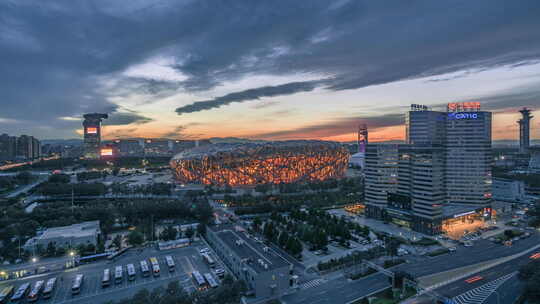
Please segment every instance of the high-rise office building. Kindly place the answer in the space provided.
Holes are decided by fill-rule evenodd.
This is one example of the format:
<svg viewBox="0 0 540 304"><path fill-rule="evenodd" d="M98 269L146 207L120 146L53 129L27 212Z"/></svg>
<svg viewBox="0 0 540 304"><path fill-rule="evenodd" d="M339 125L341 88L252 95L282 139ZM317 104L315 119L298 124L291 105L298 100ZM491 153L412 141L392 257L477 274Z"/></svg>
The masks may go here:
<svg viewBox="0 0 540 304"><path fill-rule="evenodd" d="M528 150L530 145L530 120L534 117L530 114L531 110L530 109L524 108L523 109L519 111L521 113L522 117L518 122L519 126L519 132L520 152L525 154Z"/></svg>
<svg viewBox="0 0 540 304"><path fill-rule="evenodd" d="M368 144L366 149L364 175L365 173L365 191L366 213L369 217L380 218L384 217L383 212L387 204L387 194L395 192L397 188L398 154L398 145L394 144Z"/></svg>
<svg viewBox="0 0 540 304"><path fill-rule="evenodd" d="M32 137L32 159L37 159L41 157L42 152L41 142L35 138Z"/></svg>
<svg viewBox="0 0 540 304"><path fill-rule="evenodd" d="M388 157L383 153L373 153L379 149L372 145L368 145L366 161L366 206L368 216L385 219L409 228L426 233L433 234L454 229L461 222L471 222L478 216L483 216L489 207L491 196L491 113L480 111L480 103L451 103L446 112L429 110L426 106L412 105L406 116L406 144L400 145L390 154L398 160L395 165L396 175L394 180L394 168L380 168ZM369 211L374 208L383 209L378 213ZM389 180L396 183L391 187L387 186ZM387 193L385 203L383 193Z"/></svg>
<svg viewBox="0 0 540 304"><path fill-rule="evenodd" d="M480 111L479 103L477 107L469 107L447 112L445 149L446 157L446 175L447 203L487 205L491 202L491 191L492 179L491 175L492 157L492 149L491 151L492 137L491 129L492 121L492 117L491 112Z"/></svg>
<svg viewBox="0 0 540 304"><path fill-rule="evenodd" d="M15 159L17 151L17 137L13 136L9 136L8 134L4 134L0 135L0 161L10 161Z"/></svg>
<svg viewBox="0 0 540 304"><path fill-rule="evenodd" d="M84 154L85 158L96 159L100 157L101 133L101 124L102 120L108 118L108 114L94 113L83 115L84 119L83 123L84 133Z"/></svg>
<svg viewBox="0 0 540 304"><path fill-rule="evenodd" d="M34 138L31 136L26 135L22 135L17 138L17 149L16 158L20 160L25 160L32 159L33 157L33 142Z"/></svg>

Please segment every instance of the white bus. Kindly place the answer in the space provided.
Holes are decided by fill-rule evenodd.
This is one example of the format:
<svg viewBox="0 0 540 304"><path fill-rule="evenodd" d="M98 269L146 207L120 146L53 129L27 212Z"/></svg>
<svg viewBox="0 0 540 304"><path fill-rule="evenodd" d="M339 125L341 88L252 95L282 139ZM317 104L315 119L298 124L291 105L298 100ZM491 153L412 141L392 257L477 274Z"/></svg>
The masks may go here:
<svg viewBox="0 0 540 304"><path fill-rule="evenodd" d="M115 272L114 276L115 280L115 284L120 284L122 282L123 276L123 270L122 266L116 266L115 268Z"/></svg>
<svg viewBox="0 0 540 304"><path fill-rule="evenodd" d="M103 273L102 280L102 288L108 287L110 284L111 275L110 274L110 270L109 268L105 268Z"/></svg>
<svg viewBox="0 0 540 304"><path fill-rule="evenodd" d="M84 276L83 274L77 274L73 281L72 288L72 295L76 295L79 294L83 284Z"/></svg>
<svg viewBox="0 0 540 304"><path fill-rule="evenodd" d="M127 267L128 280L131 281L135 280L136 276L136 272L135 267L133 264L128 264Z"/></svg>
<svg viewBox="0 0 540 304"><path fill-rule="evenodd" d="M204 261L210 266L208 267L214 268L215 266L215 262L212 258L209 253L204 253L202 254Z"/></svg>
<svg viewBox="0 0 540 304"><path fill-rule="evenodd" d="M166 262L170 272L173 272L175 269L175 264L173 259L172 256L167 255L166 257L165 255Z"/></svg>
<svg viewBox="0 0 540 304"><path fill-rule="evenodd" d="M198 290L201 291L206 289L207 287L206 281L205 280L201 274L197 271L193 271L192 274L193 279Z"/></svg>
<svg viewBox="0 0 540 304"><path fill-rule="evenodd" d="M214 279L210 273L205 273L204 276L208 284L211 288L217 288L219 285L215 279Z"/></svg>
<svg viewBox="0 0 540 304"><path fill-rule="evenodd" d="M51 297L53 292L56 285L56 278L50 278L46 283L45 287L43 291L42 296L45 299L47 299Z"/></svg>
<svg viewBox="0 0 540 304"><path fill-rule="evenodd" d="M158 261L155 257L152 257L148 260L150 260L151 265L153 273L153 274L155 277L160 276L160 269Z"/></svg>
<svg viewBox="0 0 540 304"><path fill-rule="evenodd" d="M150 275L149 267L147 261L143 260L140 262L141 271L144 277L146 277Z"/></svg>
<svg viewBox="0 0 540 304"><path fill-rule="evenodd" d="M27 300L28 298L28 302L33 302L37 301L41 291L42 290L45 283L45 281L44 280L40 280L36 282L28 295Z"/></svg>
<svg viewBox="0 0 540 304"><path fill-rule="evenodd" d="M30 287L30 283L25 283L20 286L19 287L11 298L12 303L13 302L17 302L20 300L22 300L28 291Z"/></svg>

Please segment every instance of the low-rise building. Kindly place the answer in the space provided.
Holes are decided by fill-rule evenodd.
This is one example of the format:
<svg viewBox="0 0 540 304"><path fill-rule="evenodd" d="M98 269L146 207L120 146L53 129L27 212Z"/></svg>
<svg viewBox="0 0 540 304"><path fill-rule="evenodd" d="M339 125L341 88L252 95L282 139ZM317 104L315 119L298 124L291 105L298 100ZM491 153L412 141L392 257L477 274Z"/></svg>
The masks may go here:
<svg viewBox="0 0 540 304"><path fill-rule="evenodd" d="M76 247L80 245L87 245L91 244L95 246L97 245L101 234L100 225L99 221L89 221L68 226L56 227L47 229L27 241L24 246L24 250L35 250L39 247L46 248L51 243L58 248Z"/></svg>
<svg viewBox="0 0 540 304"><path fill-rule="evenodd" d="M492 191L493 189L493 199L500 201L513 202L517 202L522 201L525 195L525 191L524 182L519 180L503 178L499 178L495 177L497 178L493 178Z"/></svg>
<svg viewBox="0 0 540 304"><path fill-rule="evenodd" d="M267 298L278 297L284 294L291 286L292 264L285 259L272 249L259 242L249 237L242 227L224 224L209 227L206 234L208 242L218 255L237 278L244 280L249 290L253 291L257 298Z"/></svg>

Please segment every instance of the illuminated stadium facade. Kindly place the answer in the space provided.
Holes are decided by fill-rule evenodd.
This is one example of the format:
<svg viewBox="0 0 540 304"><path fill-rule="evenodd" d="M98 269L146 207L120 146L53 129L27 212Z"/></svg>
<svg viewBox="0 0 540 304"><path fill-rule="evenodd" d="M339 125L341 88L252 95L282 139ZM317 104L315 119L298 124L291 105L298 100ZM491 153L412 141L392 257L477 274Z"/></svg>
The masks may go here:
<svg viewBox="0 0 540 304"><path fill-rule="evenodd" d="M191 149L178 154L172 158L171 163L177 181L183 184L206 184L238 186L244 186L260 184L273 184L314 181L320 181L332 178L339 178L343 176L348 165L349 153L346 148L337 143L320 141L284 141L259 144L252 143L246 144L215 144Z"/></svg>

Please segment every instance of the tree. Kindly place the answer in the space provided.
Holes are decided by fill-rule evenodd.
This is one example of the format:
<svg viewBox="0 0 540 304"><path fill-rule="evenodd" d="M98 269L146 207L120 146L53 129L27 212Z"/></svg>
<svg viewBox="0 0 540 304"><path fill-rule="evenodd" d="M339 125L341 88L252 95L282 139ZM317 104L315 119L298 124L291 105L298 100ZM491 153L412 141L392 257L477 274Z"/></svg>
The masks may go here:
<svg viewBox="0 0 540 304"><path fill-rule="evenodd" d="M191 240L194 234L194 230L190 227L188 227L185 232L185 236L189 239Z"/></svg>
<svg viewBox="0 0 540 304"><path fill-rule="evenodd" d="M386 244L387 253L389 256L394 257L398 255L398 251L400 244L397 240L393 239L392 239Z"/></svg>
<svg viewBox="0 0 540 304"><path fill-rule="evenodd" d="M174 240L177 238L178 232L174 227L169 225L160 233L160 239L164 240L165 241Z"/></svg>
<svg viewBox="0 0 540 304"><path fill-rule="evenodd" d="M117 234L114 238L112 242L112 243L116 248L121 249L122 247L122 236L119 234Z"/></svg>
<svg viewBox="0 0 540 304"><path fill-rule="evenodd" d="M202 224L198 224L197 229L197 234L200 236L204 236L206 233L206 225Z"/></svg>
<svg viewBox="0 0 540 304"><path fill-rule="evenodd" d="M279 246L283 248L285 247L289 239L289 238L288 234L284 231L282 233L281 231L278 241Z"/></svg>
<svg viewBox="0 0 540 304"><path fill-rule="evenodd" d="M51 183L61 183L65 184L69 183L71 179L69 175L65 174L53 174L49 177L48 182Z"/></svg>
<svg viewBox="0 0 540 304"><path fill-rule="evenodd" d="M127 239L128 243L133 246L137 246L141 245L144 241L144 237L143 234L135 230L129 233Z"/></svg>
<svg viewBox="0 0 540 304"><path fill-rule="evenodd" d="M130 299L131 303L138 304L143 304L150 303L151 299L150 292L146 289L144 288L140 290L132 297L134 298Z"/></svg>
<svg viewBox="0 0 540 304"><path fill-rule="evenodd" d="M259 232L260 228L261 224L262 226L262 221L260 217L256 217L253 221L253 225L252 223L253 229L254 231Z"/></svg>
<svg viewBox="0 0 540 304"><path fill-rule="evenodd" d="M512 238L514 236L514 232L512 230L508 229L504 231L504 235L508 238Z"/></svg>

